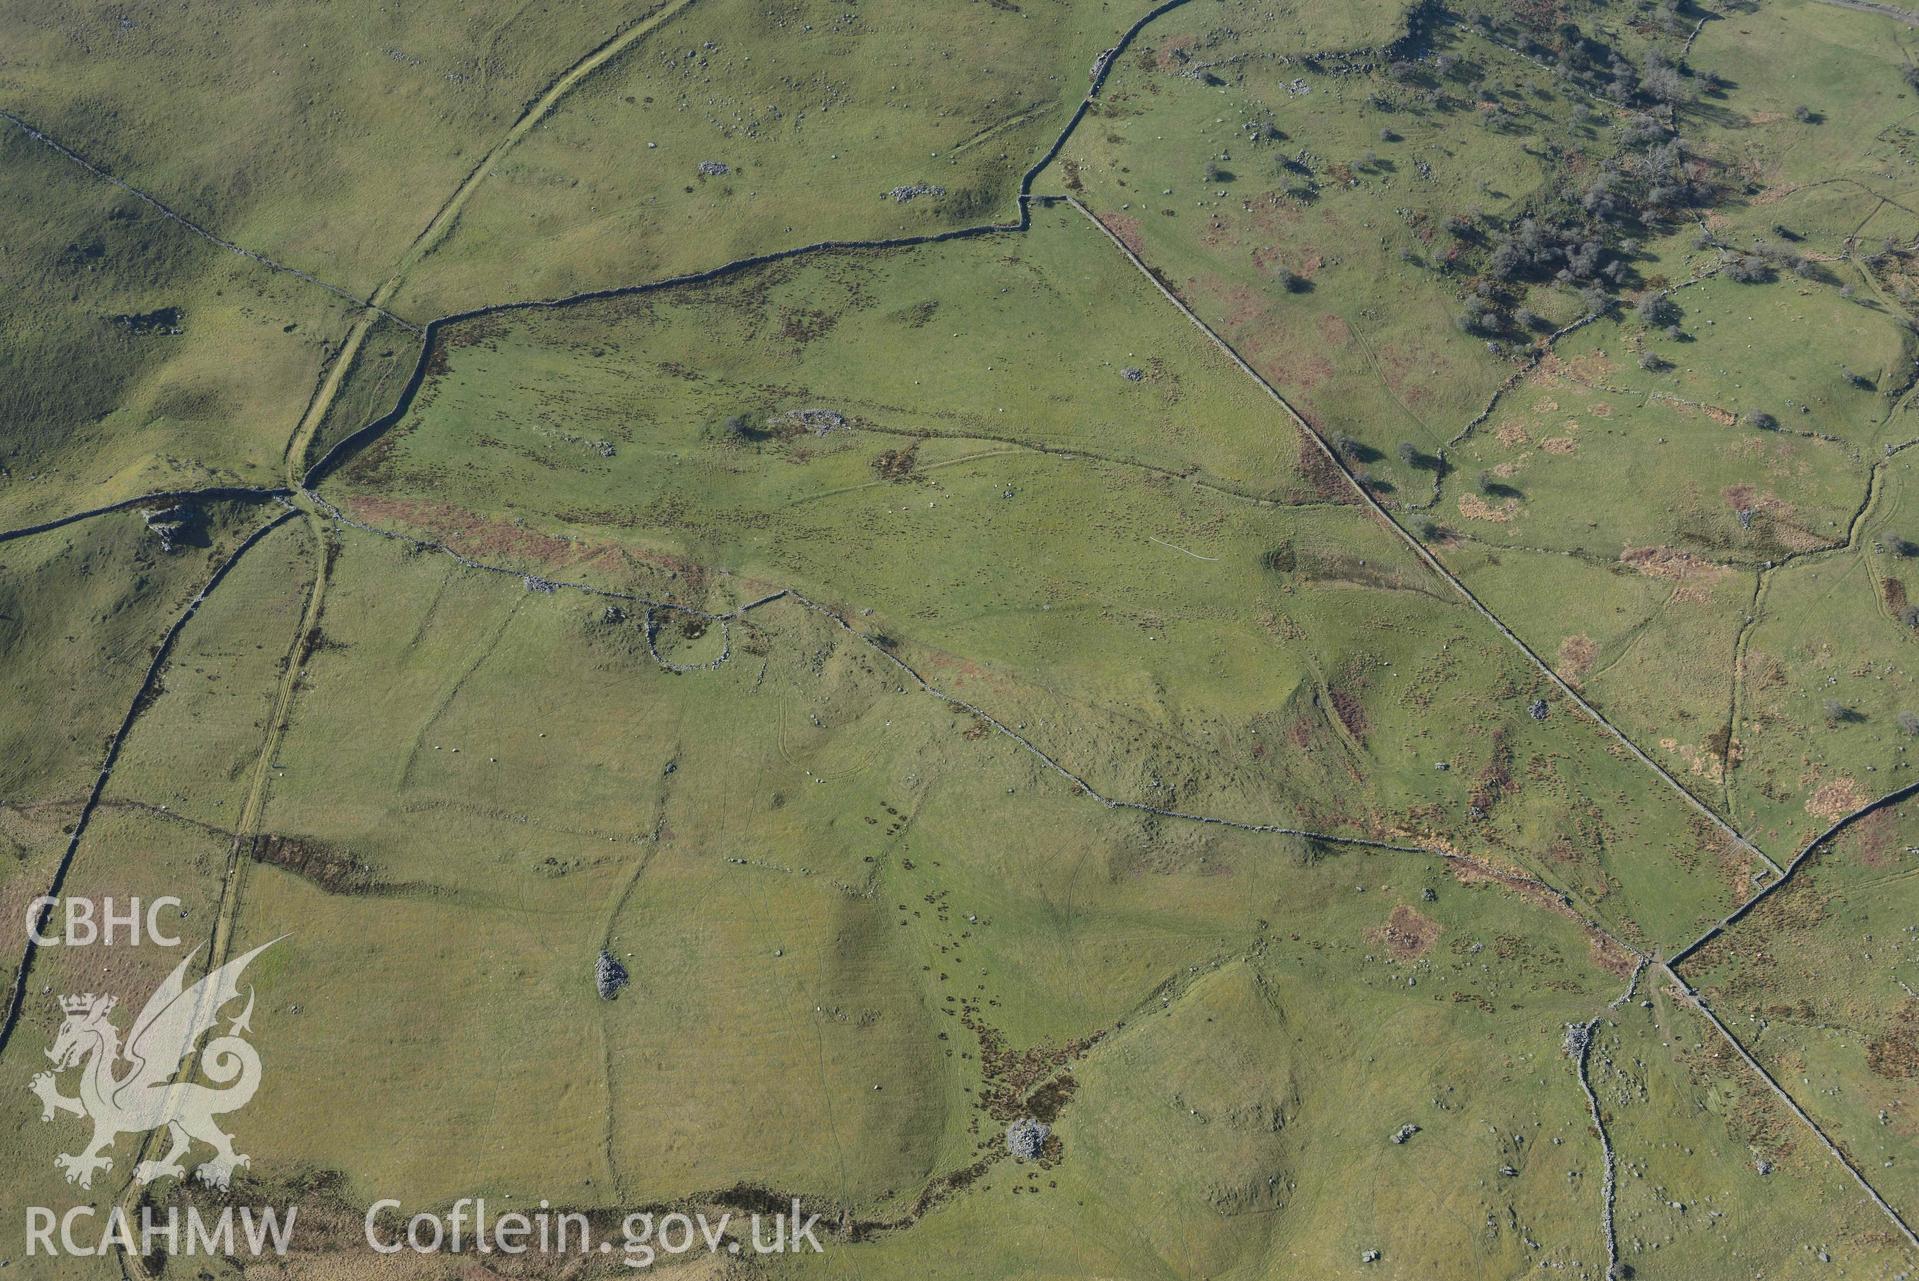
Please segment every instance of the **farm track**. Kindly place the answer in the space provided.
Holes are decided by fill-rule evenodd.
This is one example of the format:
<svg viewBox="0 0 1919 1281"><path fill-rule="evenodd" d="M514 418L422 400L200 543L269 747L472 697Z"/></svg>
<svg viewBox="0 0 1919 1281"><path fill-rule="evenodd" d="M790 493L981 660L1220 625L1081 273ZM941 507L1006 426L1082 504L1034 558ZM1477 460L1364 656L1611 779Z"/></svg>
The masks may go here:
<svg viewBox="0 0 1919 1281"><path fill-rule="evenodd" d="M61 858L57 862L46 893L49 898L58 895L71 870L93 814L100 808L102 796L111 779L116 761L142 710L157 695L159 683L177 640L219 583L223 581L248 550L294 517L288 511L276 516L254 530L220 563L162 637L120 725L109 740L102 765L87 796ZM38 950L32 937L48 920L52 907L43 906L27 939L21 963L15 975L4 1018L0 1023L0 1053L4 1053L22 1013L25 990Z"/></svg>
<svg viewBox="0 0 1919 1281"><path fill-rule="evenodd" d="M1395 531L1426 566L1449 584L1487 623L1519 650L1569 700L1740 848L1748 851L1773 870L1776 878L1705 936L1684 951L1682 957L1745 914L1761 898L1784 883L1819 843L1808 846L1790 869L1783 869L1742 835L1732 824L1698 799L1583 698L1475 596L1381 506L1319 434L1270 383L1266 381L1162 282L1156 273L1080 202L1068 197L1035 197L1032 193L1033 180L1055 158L1091 108L1114 63L1149 23L1183 4L1186 0L1166 0L1131 25L1113 48L1099 56L1088 92L1051 146L1023 176L1017 197L1018 219L1012 224L992 224L893 240L829 241L752 256L702 271L641 285L592 291L563 298L541 301L512 302L445 316L420 328L385 309L406 273L456 223L466 199L491 170L499 155L534 127L565 93L626 47L686 7L693 0L677 0L602 44L562 75L462 182L402 259L394 275L364 301L314 277L227 242L82 159L13 116L1 113L7 120L100 177L114 183L215 244L316 284L363 306L364 311L289 442L286 459L289 481L294 480L293 470L304 457L376 317L387 316L422 337L420 357L393 410L337 442L299 478L291 510L256 531L230 556L167 634L143 685L143 695L151 688L175 639L206 597L244 552L268 533L294 518L296 512L304 513L321 539L316 549L320 564L304 620L294 639L289 667L268 733L268 742L261 754L239 829L244 834L249 822L257 822L264 797L266 772L296 689L299 648L320 620L329 555L317 486L321 479L359 446L377 437L403 415L421 385L439 329L462 320L513 311L563 307L603 299L636 295L718 279L760 265L825 251L905 248L944 241L1025 231L1030 225L1030 202L1036 199L1049 204L1062 198L1095 224L1176 309L1205 334L1241 370L1256 381L1335 466L1374 515ZM899 665L926 692L982 717L1021 744L1026 750L1108 808L1131 809L1170 818L1218 824L1247 831L1281 833L1348 844L1455 859L1479 866L1476 861L1449 851L1428 850L1360 839L1332 837L1270 825L1249 824L1174 811L1104 797L1022 736L980 710L933 687L897 657L827 609L791 592L775 593L740 608L738 614L790 595L804 606L825 615ZM1788 1094L1757 1063L1701 1002L1698 1007L1794 1112L1824 1140L1830 1154L1839 1160L1917 1249L1919 1239ZM137 698L108 749L107 759L56 875L63 879L71 864L84 828L84 817L96 806L115 757L143 703ZM240 841L237 837L224 889L222 915L215 928L215 946L208 958L208 969L219 963L230 940L237 903ZM30 949L16 981L6 1021L0 1029L0 1049L4 1049L18 1016L32 954ZM1919 26L1919 15L1867 0L1822 0L1843 7L1879 12ZM1863 807L1834 826L1833 832L1864 815L1919 790L1917 783ZM138 1278L150 1278L146 1262L120 1250L119 1257L123 1272ZM115 505L52 522L49 529L120 506ZM1607 1203L1607 1236L1610 1253L1613 1249L1610 1198ZM122 1194L122 1204L130 1204L138 1195L131 1183ZM1489 417L1500 393L1496 393L1492 404L1466 430ZM1685 991L1685 984L1669 963L1665 972ZM1612 1165L1610 1143L1601 1127L1601 1138L1606 1147L1609 1173ZM1566 896L1541 882L1532 883L1566 901ZM685 609L662 601L662 608ZM1581 1084L1587 1085L1582 1065Z"/></svg>
<svg viewBox="0 0 1919 1281"><path fill-rule="evenodd" d="M1871 13L1890 18L1909 26L1919 27L1919 12L1875 0L1818 0L1818 2L1836 7Z"/></svg>

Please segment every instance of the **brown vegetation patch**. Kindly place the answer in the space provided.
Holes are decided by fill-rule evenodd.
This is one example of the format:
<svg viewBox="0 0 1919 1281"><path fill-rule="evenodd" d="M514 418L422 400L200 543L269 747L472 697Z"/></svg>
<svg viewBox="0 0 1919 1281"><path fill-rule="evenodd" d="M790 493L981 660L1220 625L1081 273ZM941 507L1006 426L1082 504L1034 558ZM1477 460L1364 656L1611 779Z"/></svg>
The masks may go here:
<svg viewBox="0 0 1919 1281"><path fill-rule="evenodd" d="M1140 219L1129 215L1110 212L1100 216L1102 223L1136 255L1143 254L1145 248L1143 239L1140 234Z"/></svg>
<svg viewBox="0 0 1919 1281"><path fill-rule="evenodd" d="M1664 547L1629 548L1620 554L1621 563L1645 576L1672 581L1679 585L1673 596L1674 602L1697 603L1709 600L1712 586L1723 580L1731 571L1681 550Z"/></svg>
<svg viewBox="0 0 1919 1281"><path fill-rule="evenodd" d="M1329 697L1335 712L1341 723L1352 737L1364 743L1369 727L1369 723L1364 707L1356 693L1349 689L1336 687L1329 690Z"/></svg>
<svg viewBox="0 0 1919 1281"><path fill-rule="evenodd" d="M266 834L252 839L249 853L254 861L278 867L312 883L331 894L363 894L374 888L374 876L371 867L353 858L350 853L315 840Z"/></svg>
<svg viewBox="0 0 1919 1281"><path fill-rule="evenodd" d="M1198 36L1190 34L1183 34L1170 37L1160 44L1151 56L1159 71L1174 71L1183 66L1188 59L1189 51L1198 41Z"/></svg>
<svg viewBox="0 0 1919 1281"><path fill-rule="evenodd" d="M1631 974L1637 963L1637 958L1618 942L1596 931L1591 931L1588 935L1590 958L1596 966L1618 978L1625 978Z"/></svg>
<svg viewBox="0 0 1919 1281"><path fill-rule="evenodd" d="M1495 437L1501 445L1511 448L1522 447L1530 442L1530 437L1524 425L1520 421L1510 419L1501 423L1495 431Z"/></svg>
<svg viewBox="0 0 1919 1281"><path fill-rule="evenodd" d="M1590 669L1597 657L1598 647L1590 637L1582 633L1566 637L1560 644L1557 659L1557 668L1562 676L1575 682Z"/></svg>
<svg viewBox="0 0 1919 1281"><path fill-rule="evenodd" d="M1393 909L1386 924L1367 932L1367 941L1383 947L1396 961L1415 961L1430 951L1443 931L1440 924L1408 905L1400 904Z"/></svg>
<svg viewBox="0 0 1919 1281"><path fill-rule="evenodd" d="M1776 658L1757 650L1749 650L1740 661L1740 678L1753 690L1783 687L1787 682L1783 665Z"/></svg>
<svg viewBox="0 0 1919 1281"><path fill-rule="evenodd" d="M885 450L871 459L871 465L880 479L892 482L905 481L912 476L917 463L918 441L903 448Z"/></svg>
<svg viewBox="0 0 1919 1281"><path fill-rule="evenodd" d="M1302 434L1299 447L1299 468L1311 492L1326 501L1348 503L1356 502L1356 496L1347 478L1319 445Z"/></svg>
<svg viewBox="0 0 1919 1281"><path fill-rule="evenodd" d="M1656 546L1640 548L1627 548L1619 555L1621 563L1646 576L1681 581L1686 581L1703 578L1713 580L1723 578L1729 571L1682 550Z"/></svg>
<svg viewBox="0 0 1919 1281"><path fill-rule="evenodd" d="M1829 822L1835 822L1869 803L1871 798L1852 777L1842 776L1822 784L1809 795L1805 803L1806 812Z"/></svg>
<svg viewBox="0 0 1919 1281"><path fill-rule="evenodd" d="M1890 1079L1910 1079L1919 1076L1919 1023L1915 1019L1915 1004L1909 1001L1902 1007L1896 1024L1892 1031L1871 1041L1867 1047L1868 1068L1877 1075Z"/></svg>
<svg viewBox="0 0 1919 1281"><path fill-rule="evenodd" d="M1513 757L1511 746L1503 726L1494 730L1491 748L1486 765L1479 771L1470 801L1473 806L1482 811L1490 811L1498 800L1515 789L1511 770Z"/></svg>
<svg viewBox="0 0 1919 1281"><path fill-rule="evenodd" d="M560 538L502 520L493 520L457 505L429 500L362 495L351 500L350 515L372 524L409 526L471 558L487 562L575 571L581 567L591 568L608 581L617 581L637 564L673 570L687 580L686 590L690 596L703 584L703 573L698 565L675 557L641 554L613 543Z"/></svg>
<svg viewBox="0 0 1919 1281"><path fill-rule="evenodd" d="M1458 501L1458 509L1461 516L1467 519L1482 520L1494 523L1509 523L1517 506L1516 501L1508 499L1501 507L1495 508L1477 495L1468 493L1461 495Z"/></svg>
<svg viewBox="0 0 1919 1281"><path fill-rule="evenodd" d="M1282 348L1283 354L1279 356L1264 352L1253 362L1258 370L1270 382L1290 384L1309 392L1324 386L1333 378L1336 371L1331 361L1321 354L1302 354L1297 347L1287 345Z"/></svg>
<svg viewBox="0 0 1919 1281"><path fill-rule="evenodd" d="M1897 863L1900 846L1897 821L1892 810L1886 808L1867 816L1854 825L1850 831L1848 843L1856 847L1858 860L1865 866L1875 869L1882 869Z"/></svg>

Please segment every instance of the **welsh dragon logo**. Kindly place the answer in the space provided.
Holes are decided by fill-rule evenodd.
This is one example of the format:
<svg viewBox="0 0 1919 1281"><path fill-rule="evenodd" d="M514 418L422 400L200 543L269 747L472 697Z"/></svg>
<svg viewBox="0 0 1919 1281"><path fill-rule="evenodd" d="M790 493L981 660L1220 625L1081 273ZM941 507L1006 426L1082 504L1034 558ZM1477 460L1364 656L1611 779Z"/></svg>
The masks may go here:
<svg viewBox="0 0 1919 1281"><path fill-rule="evenodd" d="M243 1107L257 1091L262 1069L259 1054L245 1039L255 1002L249 988L246 1006L223 1034L207 1042L198 1058L201 1075L222 1089L184 1080L179 1068L203 1035L215 1028L222 1008L239 996L239 976L270 942L224 964L188 988L184 978L197 950L181 962L146 1002L122 1045L119 1030L110 1018L117 999L89 994L60 998L65 1019L48 1057L56 1066L35 1076L29 1088L43 1103L42 1121L52 1121L59 1111L93 1121L93 1139L77 1154L61 1154L54 1160L69 1182L90 1188L95 1173L112 1168L111 1148L121 1134L143 1135L164 1126L169 1132L169 1150L160 1159L139 1162L132 1175L137 1184L186 1173L181 1159L196 1140L213 1148L213 1156L198 1165L195 1176L212 1187L227 1188L234 1170L249 1164L214 1119ZM77 1098L60 1094L56 1074L80 1067Z"/></svg>

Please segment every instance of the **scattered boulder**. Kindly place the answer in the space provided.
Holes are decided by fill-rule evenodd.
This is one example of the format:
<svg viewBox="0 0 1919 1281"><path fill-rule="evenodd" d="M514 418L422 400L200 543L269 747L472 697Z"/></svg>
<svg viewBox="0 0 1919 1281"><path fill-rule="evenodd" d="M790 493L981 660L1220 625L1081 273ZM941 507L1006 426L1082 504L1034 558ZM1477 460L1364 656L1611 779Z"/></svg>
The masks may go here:
<svg viewBox="0 0 1919 1281"><path fill-rule="evenodd" d="M158 538L162 551L170 553L187 541L187 537L201 521L201 513L189 506L175 506L166 508L143 510L142 514L148 530Z"/></svg>
<svg viewBox="0 0 1919 1281"><path fill-rule="evenodd" d="M1390 1140L1395 1144L1403 1145L1415 1134L1419 1132L1421 1127L1414 1123L1406 1123L1393 1133Z"/></svg>
<svg viewBox="0 0 1919 1281"><path fill-rule="evenodd" d="M601 999L614 1000L620 989L628 984L630 977L625 967L607 951L603 950L599 954L595 969L595 981Z"/></svg>
<svg viewBox="0 0 1919 1281"><path fill-rule="evenodd" d="M1129 366L1121 370L1121 376L1127 380L1137 382L1142 380L1144 376L1143 371L1137 367Z"/></svg>
<svg viewBox="0 0 1919 1281"><path fill-rule="evenodd" d="M708 160L698 163L697 170L700 175L706 177L717 177L730 175L730 165L718 161Z"/></svg>
<svg viewBox="0 0 1919 1281"><path fill-rule="evenodd" d="M921 182L909 185L897 186L885 194L894 202L902 204L920 197L943 197L947 190L941 186Z"/></svg>
<svg viewBox="0 0 1919 1281"><path fill-rule="evenodd" d="M782 417L819 436L825 436L833 431L843 429L847 426L847 420L843 414L835 410L823 408L806 408L790 411ZM777 419L768 425L777 428Z"/></svg>
<svg viewBox="0 0 1919 1281"><path fill-rule="evenodd" d="M1544 721L1548 715L1548 705L1543 698L1537 698L1529 705L1528 714L1536 721Z"/></svg>
<svg viewBox="0 0 1919 1281"><path fill-rule="evenodd" d="M1050 1127L1033 1117L1024 1117L1012 1123L1006 1133L1006 1141L1009 1152L1015 1157L1023 1159L1036 1159L1041 1153L1050 1134Z"/></svg>
<svg viewBox="0 0 1919 1281"><path fill-rule="evenodd" d="M114 315L111 319L113 323L135 335L157 335L176 336L183 333L183 313L178 306L170 306L143 313Z"/></svg>

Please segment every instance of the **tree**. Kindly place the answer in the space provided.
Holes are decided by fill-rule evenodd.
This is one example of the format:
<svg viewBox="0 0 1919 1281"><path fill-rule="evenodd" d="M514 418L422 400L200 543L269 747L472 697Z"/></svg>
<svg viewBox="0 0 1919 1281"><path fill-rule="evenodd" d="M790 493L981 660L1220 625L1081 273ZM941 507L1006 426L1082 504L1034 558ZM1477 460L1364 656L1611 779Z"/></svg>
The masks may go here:
<svg viewBox="0 0 1919 1281"><path fill-rule="evenodd" d="M1743 416L1743 421L1749 426L1759 430L1772 431L1778 429L1779 423L1775 416L1766 411L1760 410L1747 411Z"/></svg>
<svg viewBox="0 0 1919 1281"><path fill-rule="evenodd" d="M1465 333L1482 337L1496 334L1499 329L1498 315L1495 311L1477 306L1472 306L1458 318L1458 325Z"/></svg>
<svg viewBox="0 0 1919 1281"><path fill-rule="evenodd" d="M1638 320L1649 327L1662 327L1676 322L1680 310L1665 293L1650 293L1643 296L1635 306L1634 311Z"/></svg>
<svg viewBox="0 0 1919 1281"><path fill-rule="evenodd" d="M1909 711L1902 711L1896 716L1896 721L1900 729L1908 735L1919 735L1919 715Z"/></svg>
<svg viewBox="0 0 1919 1281"><path fill-rule="evenodd" d="M1652 97L1666 104L1677 105L1690 101L1691 93L1684 76L1679 70L1668 65L1650 66L1640 80L1641 88Z"/></svg>

